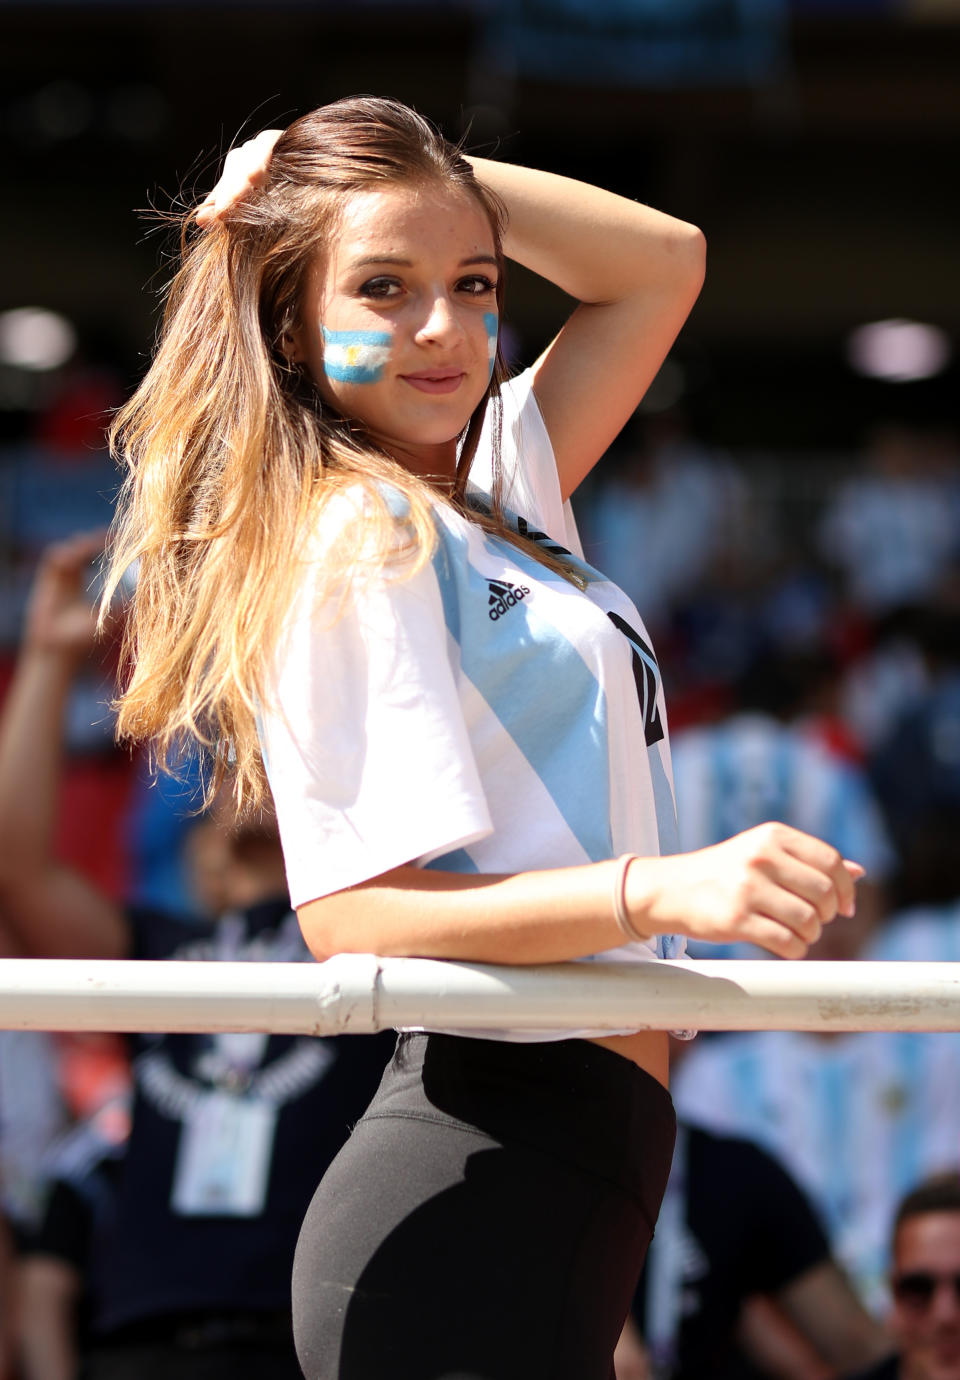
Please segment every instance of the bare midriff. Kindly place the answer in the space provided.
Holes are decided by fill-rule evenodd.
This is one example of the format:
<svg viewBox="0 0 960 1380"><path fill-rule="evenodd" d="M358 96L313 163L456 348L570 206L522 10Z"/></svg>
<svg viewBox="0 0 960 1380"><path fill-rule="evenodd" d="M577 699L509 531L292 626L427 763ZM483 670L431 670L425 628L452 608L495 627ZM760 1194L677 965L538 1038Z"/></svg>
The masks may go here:
<svg viewBox="0 0 960 1380"><path fill-rule="evenodd" d="M666 1031L641 1031L633 1034L592 1037L591 1042L598 1044L628 1059L653 1077L665 1087L669 1089L669 1041Z"/></svg>

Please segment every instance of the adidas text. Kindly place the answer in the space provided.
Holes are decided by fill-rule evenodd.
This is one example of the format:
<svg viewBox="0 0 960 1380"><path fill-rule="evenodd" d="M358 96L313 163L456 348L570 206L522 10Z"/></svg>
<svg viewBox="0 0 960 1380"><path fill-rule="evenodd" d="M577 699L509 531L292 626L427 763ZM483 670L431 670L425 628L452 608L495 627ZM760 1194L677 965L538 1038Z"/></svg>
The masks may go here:
<svg viewBox="0 0 960 1380"><path fill-rule="evenodd" d="M507 613L509 609L531 594L530 588L526 586L517 586L507 581L487 580L490 591L488 615L491 621L496 621Z"/></svg>

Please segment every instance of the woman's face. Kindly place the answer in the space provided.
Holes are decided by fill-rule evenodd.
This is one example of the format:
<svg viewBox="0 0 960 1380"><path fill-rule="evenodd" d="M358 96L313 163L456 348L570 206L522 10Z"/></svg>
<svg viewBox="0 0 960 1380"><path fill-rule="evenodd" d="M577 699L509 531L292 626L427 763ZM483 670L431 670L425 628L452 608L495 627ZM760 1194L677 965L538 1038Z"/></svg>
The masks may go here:
<svg viewBox="0 0 960 1380"><path fill-rule="evenodd" d="M449 479L455 470L457 439L486 391L492 371L498 328L496 289L498 273L493 232L481 207L467 194L430 183L424 186L397 186L355 193L345 205L339 230L311 267L302 305L300 325L292 337L292 359L306 363L322 397L348 417L358 419L395 458L414 472Z"/></svg>

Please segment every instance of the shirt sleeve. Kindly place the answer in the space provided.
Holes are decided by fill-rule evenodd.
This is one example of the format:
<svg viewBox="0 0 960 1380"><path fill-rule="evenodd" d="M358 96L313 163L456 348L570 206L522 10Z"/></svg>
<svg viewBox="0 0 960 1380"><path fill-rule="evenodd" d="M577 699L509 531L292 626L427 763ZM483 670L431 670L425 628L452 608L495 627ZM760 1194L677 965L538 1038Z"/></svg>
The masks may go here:
<svg viewBox="0 0 960 1380"><path fill-rule="evenodd" d="M264 761L277 812L293 906L351 886L406 863L420 864L491 834L491 820L468 736L453 666L439 582L430 561L412 576L396 563L355 585L346 600L318 595L318 568L300 590L281 644L269 697L258 718Z"/></svg>

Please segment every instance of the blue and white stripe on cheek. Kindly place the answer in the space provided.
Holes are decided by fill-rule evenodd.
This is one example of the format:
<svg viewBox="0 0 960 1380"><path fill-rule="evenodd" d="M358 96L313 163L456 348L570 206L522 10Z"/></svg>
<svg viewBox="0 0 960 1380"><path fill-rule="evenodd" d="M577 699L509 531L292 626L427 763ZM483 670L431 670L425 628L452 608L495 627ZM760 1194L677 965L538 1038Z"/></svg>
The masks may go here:
<svg viewBox="0 0 960 1380"><path fill-rule="evenodd" d="M331 331L321 325L324 347L324 371L328 378L341 382L360 384L377 382L381 379L389 356L392 337L389 332L369 331Z"/></svg>
<svg viewBox="0 0 960 1380"><path fill-rule="evenodd" d="M498 313L488 312L483 315L483 320L487 335L489 376L492 377L496 358L499 324Z"/></svg>

